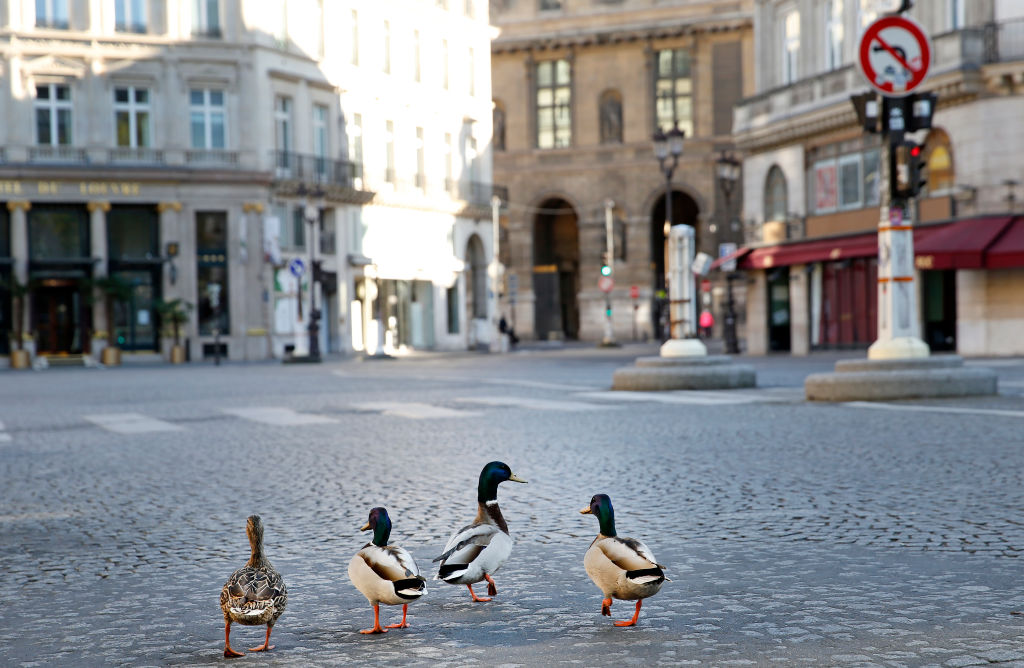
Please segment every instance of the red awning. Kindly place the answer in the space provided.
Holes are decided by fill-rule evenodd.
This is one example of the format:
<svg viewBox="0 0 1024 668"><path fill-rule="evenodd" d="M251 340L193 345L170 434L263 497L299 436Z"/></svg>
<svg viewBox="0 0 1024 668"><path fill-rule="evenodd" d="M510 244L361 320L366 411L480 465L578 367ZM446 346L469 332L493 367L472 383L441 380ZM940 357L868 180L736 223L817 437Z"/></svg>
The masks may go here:
<svg viewBox="0 0 1024 668"><path fill-rule="evenodd" d="M918 269L975 269L984 267L986 251L1000 236L1014 218L1007 215L959 220L929 235L919 243L915 234L915 263Z"/></svg>
<svg viewBox="0 0 1024 668"><path fill-rule="evenodd" d="M1016 217L1012 223L986 252L985 267L991 269L1024 267L1024 217Z"/></svg>
<svg viewBox="0 0 1024 668"><path fill-rule="evenodd" d="M810 240L753 249L740 263L742 269L768 269L772 267L878 256L878 234L873 232L847 236ZM915 256L917 253L917 247L948 226L936 226L914 227Z"/></svg>

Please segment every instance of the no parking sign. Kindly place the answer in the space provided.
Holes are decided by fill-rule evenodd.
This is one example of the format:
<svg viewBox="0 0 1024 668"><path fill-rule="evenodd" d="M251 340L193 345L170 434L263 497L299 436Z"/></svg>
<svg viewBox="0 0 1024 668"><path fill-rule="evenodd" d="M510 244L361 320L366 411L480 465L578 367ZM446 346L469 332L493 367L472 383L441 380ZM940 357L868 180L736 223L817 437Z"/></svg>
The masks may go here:
<svg viewBox="0 0 1024 668"><path fill-rule="evenodd" d="M884 95L900 97L906 95L919 86L927 75L931 60L931 45L927 34L920 24L910 18L898 15L882 17L871 23L864 32L859 43L857 64L870 86Z"/></svg>

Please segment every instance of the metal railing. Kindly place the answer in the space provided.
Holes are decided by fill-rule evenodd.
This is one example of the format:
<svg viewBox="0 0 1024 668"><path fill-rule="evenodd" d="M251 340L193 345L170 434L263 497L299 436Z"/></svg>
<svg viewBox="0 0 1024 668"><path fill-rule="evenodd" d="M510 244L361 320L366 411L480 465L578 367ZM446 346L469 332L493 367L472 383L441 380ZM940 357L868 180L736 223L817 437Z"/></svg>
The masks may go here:
<svg viewBox="0 0 1024 668"><path fill-rule="evenodd" d="M189 167L208 168L237 167L239 163L239 155L237 151L230 151L214 149L193 149L186 151L185 156L186 163Z"/></svg>
<svg viewBox="0 0 1024 668"><path fill-rule="evenodd" d="M297 180L305 182L337 185L352 186L356 179L362 178L362 166L358 163L342 160L332 160L326 157L287 151L280 151L274 150L271 155L275 178L285 180Z"/></svg>
<svg viewBox="0 0 1024 668"><path fill-rule="evenodd" d="M164 155L162 150L142 147L119 147L108 150L108 159L109 163L128 164L160 165L164 164Z"/></svg>
<svg viewBox="0 0 1024 668"><path fill-rule="evenodd" d="M1024 59L1024 18L1019 18L988 26L986 33L986 56L988 62L1006 61Z"/></svg>
<svg viewBox="0 0 1024 668"><path fill-rule="evenodd" d="M89 162L86 150L69 146L48 146L33 146L29 148L29 158L30 162L54 162L76 164L86 164Z"/></svg>

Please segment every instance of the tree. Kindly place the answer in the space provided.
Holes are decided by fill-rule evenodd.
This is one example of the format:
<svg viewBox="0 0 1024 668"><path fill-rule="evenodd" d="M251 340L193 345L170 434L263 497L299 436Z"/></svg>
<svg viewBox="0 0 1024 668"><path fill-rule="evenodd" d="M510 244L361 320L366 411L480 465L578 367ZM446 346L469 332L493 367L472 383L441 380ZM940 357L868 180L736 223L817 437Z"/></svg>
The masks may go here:
<svg viewBox="0 0 1024 668"><path fill-rule="evenodd" d="M169 301L159 300L155 301L155 308L160 316L162 325L172 328L174 344L176 347L181 345L180 340L180 329L188 320L188 314L193 308L192 304L182 299L178 298Z"/></svg>

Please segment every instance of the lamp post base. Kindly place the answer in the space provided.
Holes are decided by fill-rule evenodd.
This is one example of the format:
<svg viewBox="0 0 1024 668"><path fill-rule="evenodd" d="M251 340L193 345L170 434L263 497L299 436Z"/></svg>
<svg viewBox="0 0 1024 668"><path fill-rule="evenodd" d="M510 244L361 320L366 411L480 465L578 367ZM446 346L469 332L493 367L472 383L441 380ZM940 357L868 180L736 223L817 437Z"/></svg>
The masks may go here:
<svg viewBox="0 0 1024 668"><path fill-rule="evenodd" d="M660 356L668 358L691 357L702 357L707 355L707 349L703 342L695 338L689 338L685 339L670 339L663 344L660 349Z"/></svg>
<svg viewBox="0 0 1024 668"><path fill-rule="evenodd" d="M914 337L898 337L885 340L880 339L876 341L869 347L867 355L868 359L876 360L895 359L926 358L930 356L930 349L921 339Z"/></svg>

